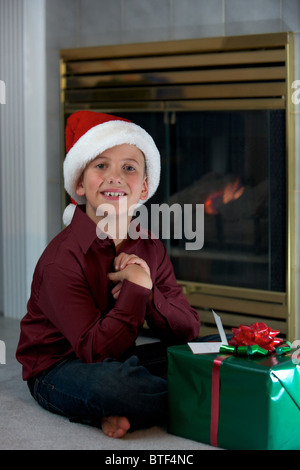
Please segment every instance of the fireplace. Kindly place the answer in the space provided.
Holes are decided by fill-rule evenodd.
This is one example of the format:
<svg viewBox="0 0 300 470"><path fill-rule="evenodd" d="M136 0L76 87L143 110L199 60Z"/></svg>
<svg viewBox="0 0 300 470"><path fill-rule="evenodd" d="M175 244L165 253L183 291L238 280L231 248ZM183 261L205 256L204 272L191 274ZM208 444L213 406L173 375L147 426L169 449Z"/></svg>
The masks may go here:
<svg viewBox="0 0 300 470"><path fill-rule="evenodd" d="M292 204L289 199L289 186L293 170L293 156L290 89L291 77L290 57L293 43L291 34L276 34L227 38L219 38L66 50L61 52L62 129L68 114L79 109L88 109L114 113L132 120L146 129L154 138L162 155L162 171L160 187L150 203L157 204L204 205L204 246L198 250L185 250L186 239L173 238L164 240L173 263L176 275L192 305L198 309L203 325L202 334L212 332L210 308L215 308L222 316L223 325L228 328L255 321L265 321L270 326L291 337L293 333L293 299L291 286L293 281L290 266L293 244L291 237Z"/></svg>

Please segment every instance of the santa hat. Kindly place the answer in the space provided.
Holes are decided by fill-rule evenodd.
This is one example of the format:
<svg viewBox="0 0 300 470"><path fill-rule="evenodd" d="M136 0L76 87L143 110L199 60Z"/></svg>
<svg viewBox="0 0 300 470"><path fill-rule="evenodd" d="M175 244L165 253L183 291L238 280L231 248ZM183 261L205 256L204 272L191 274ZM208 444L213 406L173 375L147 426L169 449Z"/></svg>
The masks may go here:
<svg viewBox="0 0 300 470"><path fill-rule="evenodd" d="M86 204L86 197L81 197L76 194L76 185L86 165L104 151L115 146L123 144L129 144L134 145L142 151L145 157L148 186L148 199L154 194L158 186L160 177L160 154L151 136L141 127L126 119L107 114L90 111L79 111L74 113L68 118L65 132L66 156L64 163L64 178L65 188L72 200L72 204L68 205L65 210L63 216L63 223L68 226L72 219L77 204Z"/></svg>

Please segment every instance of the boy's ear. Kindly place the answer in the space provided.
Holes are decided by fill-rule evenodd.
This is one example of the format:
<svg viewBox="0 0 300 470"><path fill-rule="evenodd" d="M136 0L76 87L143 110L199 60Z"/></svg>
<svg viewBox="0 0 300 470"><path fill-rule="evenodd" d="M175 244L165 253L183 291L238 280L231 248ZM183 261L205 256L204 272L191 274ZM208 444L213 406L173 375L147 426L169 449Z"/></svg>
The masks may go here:
<svg viewBox="0 0 300 470"><path fill-rule="evenodd" d="M148 187L147 176L145 176L143 183L142 189L139 200L146 200L148 198L149 190L148 192Z"/></svg>
<svg viewBox="0 0 300 470"><path fill-rule="evenodd" d="M85 191L83 183L83 179L82 174L78 181L76 185L76 194L79 196L83 196L85 195Z"/></svg>

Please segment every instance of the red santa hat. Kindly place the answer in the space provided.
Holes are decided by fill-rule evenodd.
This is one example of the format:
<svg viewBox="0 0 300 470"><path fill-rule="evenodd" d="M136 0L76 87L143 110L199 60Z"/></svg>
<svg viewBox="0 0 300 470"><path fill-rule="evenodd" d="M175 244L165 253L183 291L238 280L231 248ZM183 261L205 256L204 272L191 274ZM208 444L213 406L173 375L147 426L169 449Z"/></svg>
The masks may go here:
<svg viewBox="0 0 300 470"><path fill-rule="evenodd" d="M66 156L63 167L65 188L72 200L72 204L68 205L65 210L63 216L63 223L68 226L72 219L76 204L86 204L85 197L81 197L76 194L76 185L81 175L87 164L105 150L124 143L134 145L142 151L145 157L148 186L148 199L154 194L159 184L161 164L160 163L160 154L151 136L141 127L126 119L107 114L90 111L79 111L74 113L68 118L65 132Z"/></svg>

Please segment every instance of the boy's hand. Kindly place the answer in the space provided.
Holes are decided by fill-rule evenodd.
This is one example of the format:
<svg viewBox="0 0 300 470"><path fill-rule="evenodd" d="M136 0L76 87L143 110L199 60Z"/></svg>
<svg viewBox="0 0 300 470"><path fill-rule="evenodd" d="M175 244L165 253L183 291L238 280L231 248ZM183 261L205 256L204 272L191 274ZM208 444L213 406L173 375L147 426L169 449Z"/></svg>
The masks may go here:
<svg viewBox="0 0 300 470"><path fill-rule="evenodd" d="M115 270L118 271L123 269L128 265L133 264L137 264L143 268L150 277L150 271L149 267L145 261L134 254L120 253L115 259L115 264L114 262Z"/></svg>
<svg viewBox="0 0 300 470"><path fill-rule="evenodd" d="M116 299L118 298L122 285L123 280L126 279L132 282L152 290L152 282L149 267L145 261L134 254L120 253L115 259L115 268L116 272L108 274L108 278L117 284L112 290L113 297Z"/></svg>

